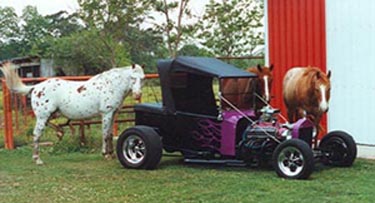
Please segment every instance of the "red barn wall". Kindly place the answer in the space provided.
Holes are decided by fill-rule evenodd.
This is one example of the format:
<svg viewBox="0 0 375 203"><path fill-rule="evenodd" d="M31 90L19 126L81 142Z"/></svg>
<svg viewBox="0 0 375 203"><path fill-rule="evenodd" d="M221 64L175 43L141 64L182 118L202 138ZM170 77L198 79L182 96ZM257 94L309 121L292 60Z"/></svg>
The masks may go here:
<svg viewBox="0 0 375 203"><path fill-rule="evenodd" d="M268 63L274 65L274 80L272 93L275 97L273 100L273 105L281 109L284 115L286 115L286 110L282 98L282 81L286 71L292 67L299 66L315 66L321 68L325 73L326 69L326 46L325 13L325 0L266 0L267 17L268 25L267 31L268 43ZM324 119L323 124L326 129L326 119Z"/></svg>

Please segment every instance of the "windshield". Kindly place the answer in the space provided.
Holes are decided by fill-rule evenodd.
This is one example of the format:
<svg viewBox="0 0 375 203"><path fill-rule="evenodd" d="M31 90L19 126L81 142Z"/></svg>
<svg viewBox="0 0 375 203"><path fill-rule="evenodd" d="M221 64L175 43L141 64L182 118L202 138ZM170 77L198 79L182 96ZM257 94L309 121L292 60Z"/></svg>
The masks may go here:
<svg viewBox="0 0 375 203"><path fill-rule="evenodd" d="M170 75L171 80L171 84L170 84L172 96L176 110L191 113L208 115L217 116L218 111L213 90L213 78L211 77L200 75L183 72L175 72Z"/></svg>
<svg viewBox="0 0 375 203"><path fill-rule="evenodd" d="M238 108L241 109L246 109L255 108L255 100L256 98L254 93L255 93L257 85L258 84L256 78L225 78L221 79L221 90L222 96L232 104ZM228 105L226 101L221 100L221 105L224 110L228 110L232 109L230 105Z"/></svg>

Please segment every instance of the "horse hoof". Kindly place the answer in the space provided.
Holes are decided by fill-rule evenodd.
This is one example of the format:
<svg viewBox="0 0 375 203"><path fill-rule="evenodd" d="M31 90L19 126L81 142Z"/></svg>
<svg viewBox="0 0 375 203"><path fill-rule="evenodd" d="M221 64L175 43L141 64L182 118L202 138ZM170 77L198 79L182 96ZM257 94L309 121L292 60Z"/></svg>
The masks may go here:
<svg viewBox="0 0 375 203"><path fill-rule="evenodd" d="M105 154L104 157L106 160L111 160L115 158L115 155L113 154Z"/></svg>
<svg viewBox="0 0 375 203"><path fill-rule="evenodd" d="M58 131L57 134L58 139L61 141L63 139L64 133L60 131Z"/></svg>
<svg viewBox="0 0 375 203"><path fill-rule="evenodd" d="M38 159L34 162L36 162L36 165L43 165L45 163L40 159Z"/></svg>

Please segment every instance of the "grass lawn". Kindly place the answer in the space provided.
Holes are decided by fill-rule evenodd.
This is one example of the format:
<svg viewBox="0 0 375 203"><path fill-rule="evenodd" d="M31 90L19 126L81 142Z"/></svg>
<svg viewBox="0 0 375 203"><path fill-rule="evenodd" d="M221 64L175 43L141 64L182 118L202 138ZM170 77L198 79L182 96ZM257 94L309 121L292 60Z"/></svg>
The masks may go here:
<svg viewBox="0 0 375 203"><path fill-rule="evenodd" d="M182 163L182 156L164 156L158 168L152 171L123 169L117 160L104 160L100 154L100 125L94 125L87 132L88 145L80 148L76 138L69 139L69 129L62 142L58 142L54 132L49 127L45 131L41 141L52 141L56 145L49 147L42 147L41 156L46 165L38 166L31 161L32 148L26 143L31 143L32 124L28 124L25 132L21 132L14 137L17 146L23 145L12 151L2 150L3 142L2 128L0 134L0 203L18 202L133 202L162 202L212 202L216 203L223 202L233 203L244 202L336 202L340 203L355 202L375 202L375 160L358 159L351 168L332 168L317 164L314 172L309 180L301 181L292 181L279 178L272 169L255 168L230 167L207 165L189 165ZM156 98L154 92L161 93L158 88L144 94L160 102L160 98ZM125 125L120 125L120 132L125 129ZM0 94L0 111L2 106Z"/></svg>
<svg viewBox="0 0 375 203"><path fill-rule="evenodd" d="M31 147L25 146L12 151L0 149L0 202L142 202L277 202L375 202L375 161L358 159L352 168L331 168L317 164L316 168L310 179L306 181L294 181L278 178L272 169L247 168L199 165L187 165L183 163L180 156L164 156L157 170L148 171L142 170L127 170L122 168L116 159L112 160L104 160L99 153L53 153L49 152L49 147L43 147L42 157L46 164L42 166L35 166L31 160Z"/></svg>

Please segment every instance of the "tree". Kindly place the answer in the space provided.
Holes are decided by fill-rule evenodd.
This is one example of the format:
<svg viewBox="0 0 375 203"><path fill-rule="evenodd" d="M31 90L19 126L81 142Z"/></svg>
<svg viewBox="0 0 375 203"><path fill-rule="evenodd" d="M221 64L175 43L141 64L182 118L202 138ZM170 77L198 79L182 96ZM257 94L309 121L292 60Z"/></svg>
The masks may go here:
<svg viewBox="0 0 375 203"><path fill-rule="evenodd" d="M197 37L203 41L202 44L219 56L244 55L251 55L254 49L259 45L264 44L262 25L261 21L263 17L263 3L259 0L224 0L218 2L211 0L206 7L205 12L198 26L197 33Z"/></svg>
<svg viewBox="0 0 375 203"><path fill-rule="evenodd" d="M181 42L189 36L189 34L193 29L193 24L183 24L183 19L192 18L191 9L188 7L190 0L186 0L172 1L168 3L167 0L153 0L153 6L156 11L164 16L165 22L160 24L154 23L155 28L166 36L166 42L170 57L176 57L177 53L181 46ZM178 10L177 19L173 21L171 14L176 9Z"/></svg>
<svg viewBox="0 0 375 203"><path fill-rule="evenodd" d="M19 31L18 27L19 19L13 8L9 7L3 7L5 8L0 7L0 42L4 43L7 41L18 38Z"/></svg>
<svg viewBox="0 0 375 203"><path fill-rule="evenodd" d="M148 67L154 67L157 58L163 58L167 56L167 51L164 45L162 34L154 29L143 29L141 25L149 14L151 7L151 2L148 0L78 0L81 9L76 13L68 15L64 10L51 15L44 16L40 15L35 7L28 6L23 10L23 14L20 18L10 9L5 13L11 13L8 18L3 17L4 12L0 8L0 22L5 22L5 19L12 19L6 21L9 28L12 27L10 22L15 22L13 28L18 28L18 32L13 31L8 33L19 33L12 39L8 36L3 35L6 26L2 26L0 33L0 40L7 40L7 43L0 43L0 50L1 58L8 58L25 55L36 55L41 57L54 59L55 63L63 68L65 72L73 74L93 74L117 66L125 66L135 62L148 65Z"/></svg>
<svg viewBox="0 0 375 203"><path fill-rule="evenodd" d="M129 39L128 45L129 45L132 62L145 65L145 72L156 72L156 65L157 59L162 58L168 57L168 51L164 45L163 36L159 33L150 28L148 29L142 29L135 27L129 30L128 30L127 34Z"/></svg>
<svg viewBox="0 0 375 203"><path fill-rule="evenodd" d="M83 28L79 23L77 17L73 14L68 16L64 10L51 15L43 16L37 12L36 7L30 6L26 6L23 10L22 16L18 17L12 8L0 8L0 41L4 42L0 46L1 59L7 59L24 55L35 55L46 58L54 58L54 53L50 51L53 44L59 37L66 36Z"/></svg>
<svg viewBox="0 0 375 203"><path fill-rule="evenodd" d="M20 53L22 48L22 44L20 43L19 42L20 36L19 29L18 25L20 20L16 13L14 9L10 7L3 7L5 8L0 7L0 60L3 60L15 57Z"/></svg>
<svg viewBox="0 0 375 203"><path fill-rule="evenodd" d="M37 8L33 6L26 6L23 11L21 18L23 22L21 29L21 42L23 45L22 55L32 55L43 56L47 51L50 46L47 38L51 36L49 32L49 24L47 18L38 13Z"/></svg>
<svg viewBox="0 0 375 203"><path fill-rule="evenodd" d="M137 26L143 22L150 7L150 2L147 0L77 0L81 8L80 11L80 16L89 27L94 27L99 28L110 31L117 34L121 35L121 31L126 30L132 26Z"/></svg>
<svg viewBox="0 0 375 203"><path fill-rule="evenodd" d="M118 61L119 56L130 49L125 50L124 48L130 46L127 44L130 40L127 34L132 28L137 27L142 23L146 15L147 10L149 7L149 1L145 0L78 0L79 5L81 6L80 15L85 23L88 30L95 29L100 36L98 39L104 47L101 47L107 49L106 53L110 53L109 58L112 67L127 65L121 62L129 61L131 60L124 60Z"/></svg>
<svg viewBox="0 0 375 203"><path fill-rule="evenodd" d="M19 56L19 54L22 50L22 45L19 41L13 40L9 40L9 41L2 43L0 43L0 61L5 60Z"/></svg>
<svg viewBox="0 0 375 203"><path fill-rule="evenodd" d="M56 38L57 37L64 37L80 31L84 29L83 25L80 22L80 20L78 14L76 13L69 14L65 11L59 11L59 12L49 15L45 16L49 23L48 30L51 35Z"/></svg>
<svg viewBox="0 0 375 203"><path fill-rule="evenodd" d="M209 51L205 49L197 47L196 45L192 44L186 44L178 51L178 55L185 56L198 56L213 57L214 55Z"/></svg>
<svg viewBox="0 0 375 203"><path fill-rule="evenodd" d="M119 64L130 64L130 58L128 49L123 44L115 42L110 39L103 39L99 31L101 30L91 29L77 32L69 36L63 37L55 41L51 51L55 54L54 60L56 65L62 67L64 71L69 74L76 75L84 74L85 75L93 75L113 67L113 61ZM117 53L114 56L113 52Z"/></svg>

